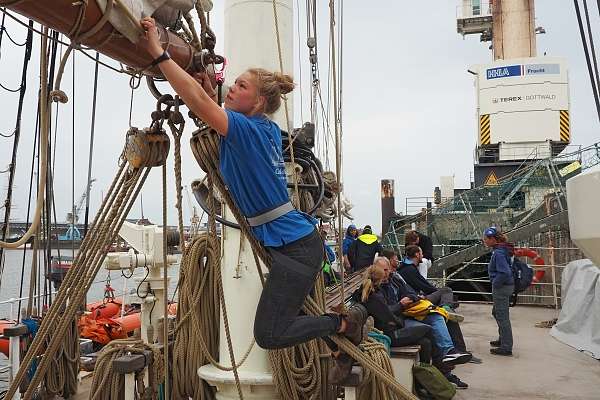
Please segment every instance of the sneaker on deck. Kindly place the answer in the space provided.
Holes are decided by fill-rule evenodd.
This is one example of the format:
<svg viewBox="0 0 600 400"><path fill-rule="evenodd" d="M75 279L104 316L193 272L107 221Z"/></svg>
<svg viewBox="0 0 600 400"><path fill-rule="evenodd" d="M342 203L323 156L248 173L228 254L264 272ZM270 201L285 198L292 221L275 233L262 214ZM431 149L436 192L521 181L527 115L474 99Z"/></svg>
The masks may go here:
<svg viewBox="0 0 600 400"><path fill-rule="evenodd" d="M472 358L472 354L468 353L460 352L454 349L449 352L443 357L442 362L445 363L453 365L468 363Z"/></svg>
<svg viewBox="0 0 600 400"><path fill-rule="evenodd" d="M464 316L453 311L447 311L448 315L448 319L457 323L460 323L464 321Z"/></svg>
<svg viewBox="0 0 600 400"><path fill-rule="evenodd" d="M494 355L507 356L513 356L512 351L503 349L501 348L491 348L490 351L490 353Z"/></svg>
<svg viewBox="0 0 600 400"><path fill-rule="evenodd" d="M466 389L470 386L468 384L460 380L456 375L452 374L447 374L446 379L457 389Z"/></svg>
<svg viewBox="0 0 600 400"><path fill-rule="evenodd" d="M490 346L495 347L500 347L501 345L501 344L500 340L493 340L495 341L490 341Z"/></svg>

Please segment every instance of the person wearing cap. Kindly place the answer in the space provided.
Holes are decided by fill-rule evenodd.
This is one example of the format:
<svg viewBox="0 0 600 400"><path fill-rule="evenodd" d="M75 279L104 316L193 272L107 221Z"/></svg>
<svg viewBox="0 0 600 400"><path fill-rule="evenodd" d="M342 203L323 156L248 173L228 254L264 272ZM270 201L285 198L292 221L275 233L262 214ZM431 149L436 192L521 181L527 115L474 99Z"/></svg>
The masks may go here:
<svg viewBox="0 0 600 400"><path fill-rule="evenodd" d="M349 249L353 242L357 239L358 235L358 231L355 225L351 224L347 228L345 236L342 243L343 261L344 269L349 271L351 267L348 258L348 253Z"/></svg>
<svg viewBox="0 0 600 400"><path fill-rule="evenodd" d="M511 266L513 253L513 247L507 240L506 236L496 227L489 227L484 232L483 237L483 241L486 246L493 249L490 261L488 265L488 271L490 280L492 287L492 293L493 305L492 314L497 322L499 335L498 339L490 342L491 348L490 353L495 355L506 356L512 356L513 340L512 329L509 314L509 307L510 299L514 292L514 280Z"/></svg>
<svg viewBox="0 0 600 400"><path fill-rule="evenodd" d="M383 248L378 240L377 236L372 233L372 229L370 225L366 225L363 229L362 233L351 245L348 251L348 257L351 267L351 271L355 272L372 265L374 259L377 253L382 254Z"/></svg>

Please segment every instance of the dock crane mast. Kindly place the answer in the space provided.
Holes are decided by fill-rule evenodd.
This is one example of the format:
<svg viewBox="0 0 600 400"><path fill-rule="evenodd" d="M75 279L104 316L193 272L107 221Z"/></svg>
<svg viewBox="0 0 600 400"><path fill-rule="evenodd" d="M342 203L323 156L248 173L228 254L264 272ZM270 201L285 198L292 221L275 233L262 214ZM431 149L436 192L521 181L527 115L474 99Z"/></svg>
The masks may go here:
<svg viewBox="0 0 600 400"><path fill-rule="evenodd" d="M67 213L66 222L70 225L65 235L59 235L59 240L82 240L81 234L76 225L79 219L79 215L84 206L87 195L91 190L92 185L97 179L91 179L79 199L77 203L78 204L74 204L71 212Z"/></svg>

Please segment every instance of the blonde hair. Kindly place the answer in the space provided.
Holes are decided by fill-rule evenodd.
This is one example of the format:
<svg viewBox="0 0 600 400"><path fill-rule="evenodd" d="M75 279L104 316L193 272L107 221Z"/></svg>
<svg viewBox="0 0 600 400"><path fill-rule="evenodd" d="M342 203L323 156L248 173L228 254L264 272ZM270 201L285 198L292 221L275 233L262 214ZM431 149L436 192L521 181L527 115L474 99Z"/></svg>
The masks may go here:
<svg viewBox="0 0 600 400"><path fill-rule="evenodd" d="M366 302L371 294L380 286L384 278L385 273L382 267L378 264L371 265L368 269L362 284L363 290L362 288L361 301Z"/></svg>
<svg viewBox="0 0 600 400"><path fill-rule="evenodd" d="M255 77L257 87L258 95L265 98L265 102L263 112L270 115L276 112L281 107L281 101L285 94L289 93L294 90L295 85L291 76L277 72L271 72L261 68L252 68L247 71Z"/></svg>

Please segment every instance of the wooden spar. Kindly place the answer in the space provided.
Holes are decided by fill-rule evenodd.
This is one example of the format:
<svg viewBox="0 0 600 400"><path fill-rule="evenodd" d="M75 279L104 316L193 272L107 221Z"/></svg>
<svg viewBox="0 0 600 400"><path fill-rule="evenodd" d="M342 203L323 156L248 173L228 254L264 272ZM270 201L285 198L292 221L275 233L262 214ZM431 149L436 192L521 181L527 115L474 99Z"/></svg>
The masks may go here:
<svg viewBox="0 0 600 400"><path fill-rule="evenodd" d="M0 0L0 7L5 7L25 17L36 21L66 35L72 29L76 22L80 6L70 0ZM90 47L111 58L137 70L142 70L151 64L152 58L144 49L125 38L107 21L99 31L88 39L81 41L83 45ZM164 27L157 23L161 42L176 63L190 73L202 70L201 63L198 57L194 58L194 49L186 42L174 33L167 31ZM99 22L103 15L102 11L95 0L89 0L86 10L81 32L82 34L90 30ZM157 67L143 72L148 75L161 75ZM114 5L112 13L118 11L118 7Z"/></svg>

